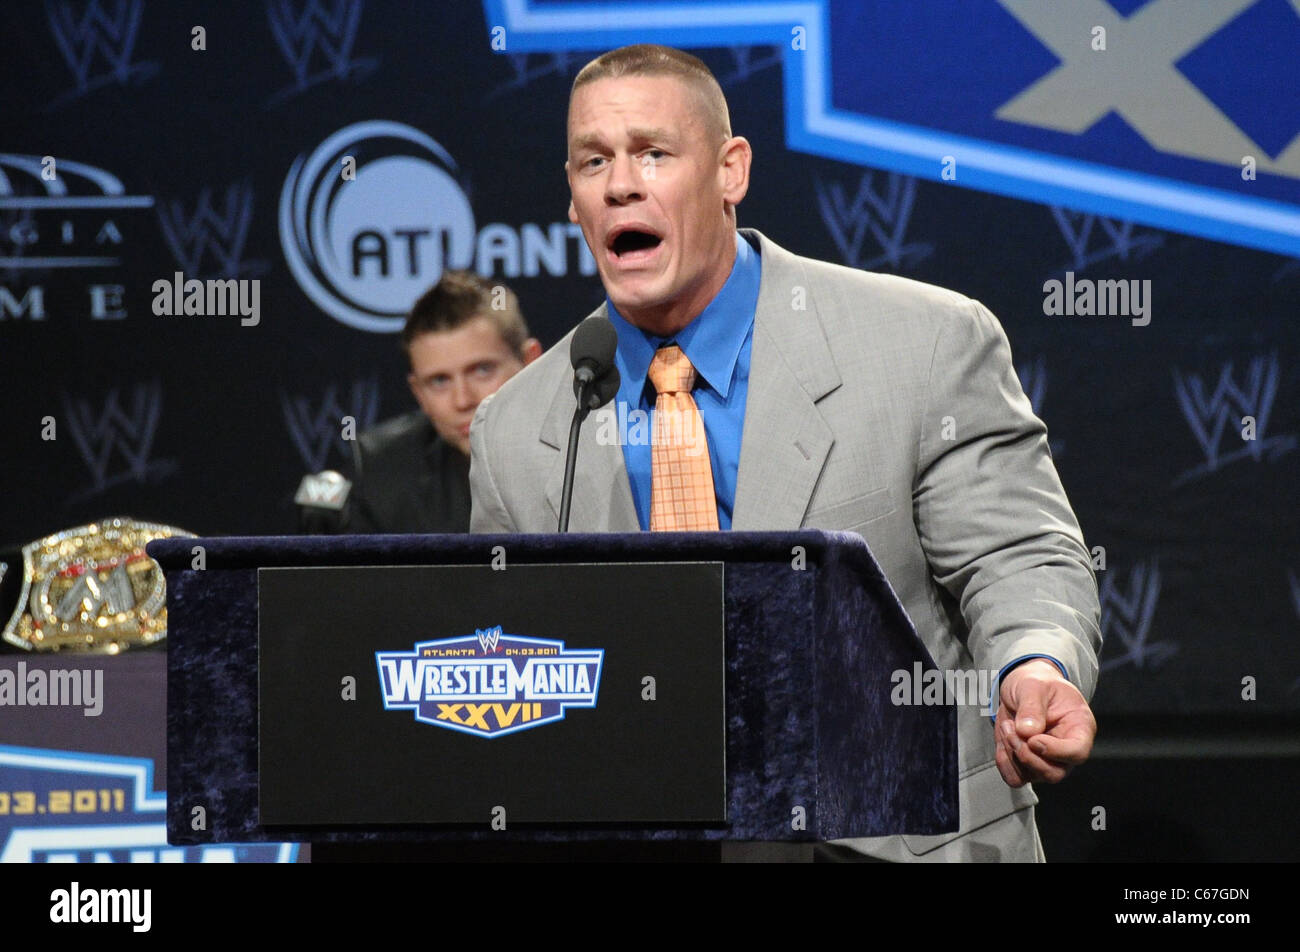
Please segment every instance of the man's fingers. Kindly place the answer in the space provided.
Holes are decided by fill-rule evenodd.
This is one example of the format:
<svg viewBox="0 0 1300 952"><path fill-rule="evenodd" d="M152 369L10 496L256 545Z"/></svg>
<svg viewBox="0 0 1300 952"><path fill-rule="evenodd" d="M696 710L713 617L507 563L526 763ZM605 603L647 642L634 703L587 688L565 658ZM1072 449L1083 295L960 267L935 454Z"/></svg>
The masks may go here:
<svg viewBox="0 0 1300 952"><path fill-rule="evenodd" d="M1021 664L1008 673L1001 683L999 700L1012 714L1019 737L1026 739L1047 729L1053 683L1062 680L1058 670L1041 659L1034 659Z"/></svg>
<svg viewBox="0 0 1300 952"><path fill-rule="evenodd" d="M1095 728L1090 729L1084 724L1074 725L1062 724L1051 733L1040 734L1027 741L1030 752L1046 760L1063 765L1076 765L1084 762L1090 756Z"/></svg>
<svg viewBox="0 0 1300 952"><path fill-rule="evenodd" d="M995 762L1005 782L1013 788L1022 786L1028 781L1016 759L1012 743L1020 743L1015 728L1013 718L1004 703L999 708L995 726Z"/></svg>
<svg viewBox="0 0 1300 952"><path fill-rule="evenodd" d="M1017 733L1022 738L1029 738L1046 730L1049 696L1049 686L1041 682L1028 682L1029 686L1022 691L1015 713L1014 720Z"/></svg>
<svg viewBox="0 0 1300 952"><path fill-rule="evenodd" d="M1020 684L1010 699L1005 698L1000 702L995 730L995 763L1008 786L1019 787L1028 782L1058 783L1075 767L1090 756L1097 725L1086 703L1076 690L1063 694L1053 691L1054 684L1026 681ZM1008 702L1020 705L1013 711Z"/></svg>
<svg viewBox="0 0 1300 952"><path fill-rule="evenodd" d="M1096 731L1096 722L1085 702L1080 698L1076 704L1070 695L1055 698L1047 731L1028 738L1015 750L1021 773L1034 782L1057 783L1064 779L1074 766L1084 762L1090 754Z"/></svg>
<svg viewBox="0 0 1300 952"><path fill-rule="evenodd" d="M1044 758L1034 751L1033 741L1022 743L1016 754L1015 761L1021 775L1031 782L1057 783L1064 779L1073 764L1060 764Z"/></svg>
<svg viewBox="0 0 1300 952"><path fill-rule="evenodd" d="M1015 788L1023 786L1027 781L1020 772L1020 768L1009 754L1005 746L999 741L995 753L995 762L1002 777L1009 786Z"/></svg>
<svg viewBox="0 0 1300 952"><path fill-rule="evenodd" d="M1009 720L1000 723L1002 729L997 731L995 762L1005 782L1013 788L1020 787L1029 782L1057 783L1064 779L1073 765L1072 763L1060 764L1046 758L1036 751L1037 741L1047 735L1039 735L1031 741L1021 739ZM1013 727L1008 733L1006 727Z"/></svg>

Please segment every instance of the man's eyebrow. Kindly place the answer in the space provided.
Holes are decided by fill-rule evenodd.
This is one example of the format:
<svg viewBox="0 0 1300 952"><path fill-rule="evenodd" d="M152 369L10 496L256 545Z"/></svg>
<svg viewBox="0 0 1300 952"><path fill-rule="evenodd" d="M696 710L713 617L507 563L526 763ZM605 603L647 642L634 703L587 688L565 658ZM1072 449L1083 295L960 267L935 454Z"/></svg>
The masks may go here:
<svg viewBox="0 0 1300 952"><path fill-rule="evenodd" d="M635 127L627 130L629 137L635 142L640 143L661 142L667 144L675 144L678 138L667 129L659 127ZM597 133L588 133L575 137L570 144L570 152L574 153L585 150L598 150L604 146L604 139Z"/></svg>
<svg viewBox="0 0 1300 952"><path fill-rule="evenodd" d="M659 127L646 128L636 127L628 130L629 136L633 139L640 142L657 142L672 143L676 141L676 136L666 129Z"/></svg>
<svg viewBox="0 0 1300 952"><path fill-rule="evenodd" d="M601 145L603 141L599 135L592 133L582 135L578 136L571 140L569 148L571 153L587 149L594 149Z"/></svg>

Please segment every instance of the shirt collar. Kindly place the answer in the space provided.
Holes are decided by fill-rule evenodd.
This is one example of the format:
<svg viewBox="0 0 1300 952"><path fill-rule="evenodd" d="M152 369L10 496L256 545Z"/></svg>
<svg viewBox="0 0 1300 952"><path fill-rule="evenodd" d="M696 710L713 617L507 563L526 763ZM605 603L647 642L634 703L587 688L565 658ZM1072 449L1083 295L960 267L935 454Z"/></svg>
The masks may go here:
<svg viewBox="0 0 1300 952"><path fill-rule="evenodd" d="M632 325L607 298L607 310L618 336L617 364L625 382L636 385L634 393L644 388L649 366L656 350L670 340L677 343L696 370L701 381L726 399L739 355L753 324L760 286L760 265L757 252L736 232L736 260L727 282L701 314L672 338L658 337Z"/></svg>

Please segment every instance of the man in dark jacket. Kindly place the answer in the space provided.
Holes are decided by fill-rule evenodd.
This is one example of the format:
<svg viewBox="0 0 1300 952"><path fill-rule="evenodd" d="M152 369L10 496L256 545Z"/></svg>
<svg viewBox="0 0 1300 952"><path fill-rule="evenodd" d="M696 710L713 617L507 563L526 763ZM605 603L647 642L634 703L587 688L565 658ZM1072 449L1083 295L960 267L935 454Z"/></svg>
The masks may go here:
<svg viewBox="0 0 1300 952"><path fill-rule="evenodd" d="M327 521L328 531L355 533L467 533L470 521L469 466L469 427L478 404L542 352L540 342L530 337L515 294L501 284L491 285L471 272L450 271L415 303L402 330L401 343L409 361L408 385L420 408L382 422L361 433L353 443L352 485L345 497L339 492L336 518Z"/></svg>

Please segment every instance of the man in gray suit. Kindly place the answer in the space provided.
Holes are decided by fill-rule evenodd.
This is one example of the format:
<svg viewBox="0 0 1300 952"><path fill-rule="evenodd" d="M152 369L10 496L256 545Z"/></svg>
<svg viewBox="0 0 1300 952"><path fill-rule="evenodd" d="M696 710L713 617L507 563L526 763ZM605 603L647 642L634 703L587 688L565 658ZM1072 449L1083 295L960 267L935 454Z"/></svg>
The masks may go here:
<svg viewBox="0 0 1300 952"><path fill-rule="evenodd" d="M570 219L582 226L608 297L601 309L619 331L620 400L627 414L654 404L645 373L656 348L677 343L698 373L693 391L706 434L720 529L781 530L802 527L849 530L863 535L940 669L993 672L996 724L978 704L959 709L961 829L955 834L852 840L823 853L900 860L1041 860L1030 781L1056 782L1089 756L1096 726L1087 701L1095 688L1100 644L1098 597L1091 560L1051 459L1043 423L1035 417L1013 371L1008 342L996 318L978 302L939 288L795 256L754 230L737 230L735 208L747 192L752 149L731 133L725 98L706 66L693 56L663 47L635 46L610 52L588 64L574 81L569 105L567 174L571 191ZM567 337L480 406L471 431L473 532L550 532L556 529L568 426L574 404ZM634 532L649 526L650 452L624 427L616 440L591 423L583 427L570 530Z"/></svg>

